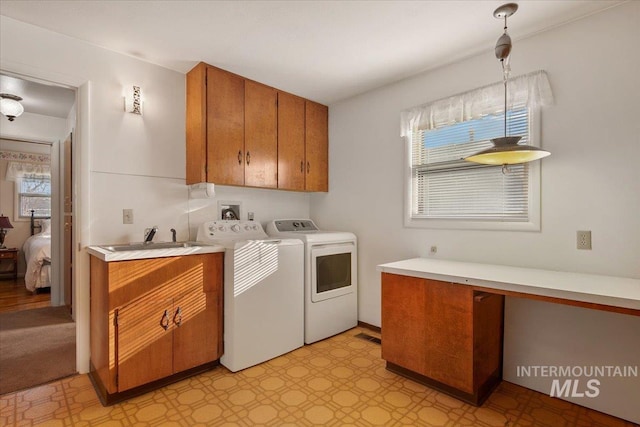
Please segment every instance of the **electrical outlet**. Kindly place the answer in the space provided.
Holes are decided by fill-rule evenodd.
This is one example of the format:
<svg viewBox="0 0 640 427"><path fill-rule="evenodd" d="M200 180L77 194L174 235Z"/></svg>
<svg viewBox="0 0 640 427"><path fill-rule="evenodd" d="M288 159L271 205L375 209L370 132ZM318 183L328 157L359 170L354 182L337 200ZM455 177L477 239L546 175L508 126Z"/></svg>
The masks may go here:
<svg viewBox="0 0 640 427"><path fill-rule="evenodd" d="M582 250L591 250L592 248L591 237L591 231L579 231L581 230L577 231L577 249Z"/></svg>
<svg viewBox="0 0 640 427"><path fill-rule="evenodd" d="M249 221L253 221L254 219L254 212L248 212L248 219Z"/></svg>
<svg viewBox="0 0 640 427"><path fill-rule="evenodd" d="M123 224L133 224L133 209L123 209Z"/></svg>

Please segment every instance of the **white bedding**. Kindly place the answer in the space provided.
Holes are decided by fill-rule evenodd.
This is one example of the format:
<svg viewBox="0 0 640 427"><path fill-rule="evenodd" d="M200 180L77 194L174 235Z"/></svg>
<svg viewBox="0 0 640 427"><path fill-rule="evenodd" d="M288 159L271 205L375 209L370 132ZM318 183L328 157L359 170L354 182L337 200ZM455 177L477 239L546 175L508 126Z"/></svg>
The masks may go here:
<svg viewBox="0 0 640 427"><path fill-rule="evenodd" d="M27 289L33 292L38 288L42 288L51 286L50 274L51 250L51 235L49 230L34 235L28 238L23 245L23 250L25 254L27 268L25 276L25 284Z"/></svg>

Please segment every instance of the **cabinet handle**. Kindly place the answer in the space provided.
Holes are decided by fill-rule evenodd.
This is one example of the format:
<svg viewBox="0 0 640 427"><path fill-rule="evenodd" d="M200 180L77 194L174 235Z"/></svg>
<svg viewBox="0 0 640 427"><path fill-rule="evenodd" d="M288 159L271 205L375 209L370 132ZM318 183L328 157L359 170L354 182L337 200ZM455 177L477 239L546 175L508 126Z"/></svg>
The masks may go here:
<svg viewBox="0 0 640 427"><path fill-rule="evenodd" d="M300 172L303 173L304 173L304 163L302 160L300 163Z"/></svg>
<svg viewBox="0 0 640 427"><path fill-rule="evenodd" d="M238 156L238 162L240 166L242 162L242 153L239 149Z"/></svg>
<svg viewBox="0 0 640 427"><path fill-rule="evenodd" d="M485 292L480 292L482 293L479 293L474 296L474 301L477 302L481 302L487 298L488 298L494 295L494 294L489 293Z"/></svg>
<svg viewBox="0 0 640 427"><path fill-rule="evenodd" d="M246 162L248 166L250 163L251 155L250 157L250 152L248 151L246 155Z"/></svg>
<svg viewBox="0 0 640 427"><path fill-rule="evenodd" d="M182 316L181 309L182 308L178 307L175 313L173 320L174 324L179 327L180 326L182 321Z"/></svg>
<svg viewBox="0 0 640 427"><path fill-rule="evenodd" d="M165 310L163 315L160 321L160 325L165 331L168 330L170 321L169 320L168 310Z"/></svg>
<svg viewBox="0 0 640 427"><path fill-rule="evenodd" d="M310 164L311 163L307 162L307 174L311 173L310 172Z"/></svg>

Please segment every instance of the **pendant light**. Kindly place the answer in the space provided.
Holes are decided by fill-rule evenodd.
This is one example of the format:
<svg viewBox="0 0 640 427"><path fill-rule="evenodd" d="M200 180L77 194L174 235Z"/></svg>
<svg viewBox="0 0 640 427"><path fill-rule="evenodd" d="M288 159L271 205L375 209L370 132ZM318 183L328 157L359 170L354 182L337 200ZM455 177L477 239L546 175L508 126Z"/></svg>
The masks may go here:
<svg viewBox="0 0 640 427"><path fill-rule="evenodd" d="M550 155L550 152L534 146L521 144L518 144L522 136L507 136L507 89L508 77L510 70L509 62L512 45L510 36L507 33L507 18L513 15L518 10L518 5L514 3L508 3L497 8L492 15L499 19L504 19L504 32L497 41L495 48L495 55L500 60L503 70L504 96L504 137L500 137L492 139L493 147L484 150L465 158L465 160L477 163L492 165L503 165L503 172L508 172L508 165L513 164L525 163L543 158Z"/></svg>
<svg viewBox="0 0 640 427"><path fill-rule="evenodd" d="M20 97L12 94L0 93L0 112L7 117L9 121L14 121L15 118L19 116L24 112L24 108L20 102L23 99Z"/></svg>

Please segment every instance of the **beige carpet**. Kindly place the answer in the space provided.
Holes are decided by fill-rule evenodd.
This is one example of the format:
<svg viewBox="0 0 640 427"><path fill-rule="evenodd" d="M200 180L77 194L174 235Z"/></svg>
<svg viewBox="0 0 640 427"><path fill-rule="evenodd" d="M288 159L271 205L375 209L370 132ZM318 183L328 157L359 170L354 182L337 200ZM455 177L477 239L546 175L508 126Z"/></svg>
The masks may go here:
<svg viewBox="0 0 640 427"><path fill-rule="evenodd" d="M63 307L50 307L0 314L0 395L14 391L28 388L76 373L75 340L75 324L72 320L67 308Z"/></svg>

